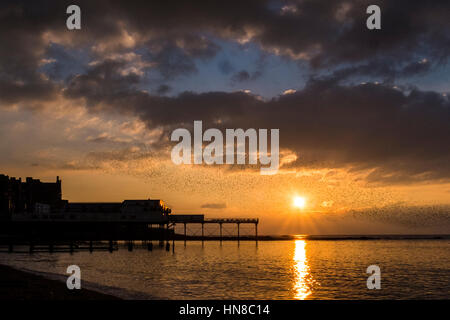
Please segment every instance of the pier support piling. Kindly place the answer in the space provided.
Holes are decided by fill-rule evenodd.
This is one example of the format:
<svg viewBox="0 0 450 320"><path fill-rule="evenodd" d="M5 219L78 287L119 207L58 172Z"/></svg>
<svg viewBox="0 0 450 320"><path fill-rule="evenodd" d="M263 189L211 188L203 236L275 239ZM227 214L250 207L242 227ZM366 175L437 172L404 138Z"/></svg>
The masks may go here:
<svg viewBox="0 0 450 320"><path fill-rule="evenodd" d="M161 223L159 226L159 247L164 247L164 227Z"/></svg>
<svg viewBox="0 0 450 320"><path fill-rule="evenodd" d="M186 247L187 234L186 231L186 221L184 224L184 246Z"/></svg>
<svg viewBox="0 0 450 320"><path fill-rule="evenodd" d="M165 228L165 232L164 236L166 243L166 251L169 246L170 248L169 237L169 224L167 223Z"/></svg>
<svg viewBox="0 0 450 320"><path fill-rule="evenodd" d="M240 224L238 221L237 226L237 238L239 244L240 238Z"/></svg>
<svg viewBox="0 0 450 320"><path fill-rule="evenodd" d="M201 235L202 245L204 241L204 223L202 223L201 226Z"/></svg>

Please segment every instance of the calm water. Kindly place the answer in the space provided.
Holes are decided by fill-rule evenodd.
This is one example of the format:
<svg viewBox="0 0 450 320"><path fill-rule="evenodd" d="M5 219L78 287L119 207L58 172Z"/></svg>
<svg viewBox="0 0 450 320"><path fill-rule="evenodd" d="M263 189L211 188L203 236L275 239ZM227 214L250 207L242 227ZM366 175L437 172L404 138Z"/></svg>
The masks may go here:
<svg viewBox="0 0 450 320"><path fill-rule="evenodd" d="M328 241L295 240L289 241L260 241L257 247L254 242L241 242L239 248L236 242L224 242L222 246L217 242L188 242L186 249L182 242L176 242L174 254L158 248L150 252L140 247L129 253L123 246L112 254L108 252L81 252L71 253L0 254L0 263L44 273L50 277L63 279L67 266L75 264L81 267L82 286L117 295L124 298L157 299L450 299L450 240L442 240L387 240L365 241L360 240ZM381 290L368 290L366 286L366 268L374 263L381 268Z"/></svg>

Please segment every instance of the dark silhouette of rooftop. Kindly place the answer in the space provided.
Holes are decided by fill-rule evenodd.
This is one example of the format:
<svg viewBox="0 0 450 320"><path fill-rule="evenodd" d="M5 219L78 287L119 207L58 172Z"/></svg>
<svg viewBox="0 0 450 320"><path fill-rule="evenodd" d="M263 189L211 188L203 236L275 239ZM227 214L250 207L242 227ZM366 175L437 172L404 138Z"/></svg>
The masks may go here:
<svg viewBox="0 0 450 320"><path fill-rule="evenodd" d="M51 211L56 211L60 210L63 204L61 186L61 180L56 176L56 182L42 182L38 179L27 177L25 181L20 178L11 177L1 174L0 177L0 217L4 219L9 218L15 213L34 212L37 204L43 204L49 207Z"/></svg>

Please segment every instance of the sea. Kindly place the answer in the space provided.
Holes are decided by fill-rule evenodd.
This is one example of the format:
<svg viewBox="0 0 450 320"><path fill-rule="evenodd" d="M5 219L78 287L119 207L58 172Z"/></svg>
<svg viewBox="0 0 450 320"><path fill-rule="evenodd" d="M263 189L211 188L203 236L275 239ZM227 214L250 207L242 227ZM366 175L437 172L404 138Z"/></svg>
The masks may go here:
<svg viewBox="0 0 450 320"><path fill-rule="evenodd" d="M132 252L128 251L125 244L119 244L119 249L111 253L107 251L53 252L26 253L25 247L22 253L0 252L0 264L8 265L18 269L42 275L47 278L60 280L64 287L68 276L67 267L75 264L80 267L82 288L94 290L126 299L182 299L186 300L207 299L278 299L289 300L322 299L332 300L337 299L450 299L450 236L428 237L408 237L400 236L378 237L346 237L326 236L314 237L296 236L289 240L253 241L186 241L176 241L169 251L154 245L152 252L137 243ZM379 273L375 274L379 281L379 289L373 288L374 278L373 269L368 266L378 266Z"/></svg>

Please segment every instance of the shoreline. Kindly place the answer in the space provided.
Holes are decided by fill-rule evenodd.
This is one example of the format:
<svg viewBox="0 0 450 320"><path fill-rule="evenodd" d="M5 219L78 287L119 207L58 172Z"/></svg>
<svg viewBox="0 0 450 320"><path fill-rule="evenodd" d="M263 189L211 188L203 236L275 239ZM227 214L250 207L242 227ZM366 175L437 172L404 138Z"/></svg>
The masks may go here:
<svg viewBox="0 0 450 320"><path fill-rule="evenodd" d="M269 235L259 235L257 239L253 236L249 236L247 235L238 237L236 236L223 236L222 238L218 236L197 236L188 235L186 236L176 233L173 240L178 241L225 241L223 242L232 241L275 241L308 240L323 241L334 240L332 241L351 240L450 240L450 234L388 234L348 235Z"/></svg>
<svg viewBox="0 0 450 320"><path fill-rule="evenodd" d="M12 267L0 264L0 300L57 300L61 301L70 300L122 300L119 298L114 296L83 288L79 290L68 290L65 283L61 281L48 279L42 276L16 269Z"/></svg>

